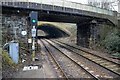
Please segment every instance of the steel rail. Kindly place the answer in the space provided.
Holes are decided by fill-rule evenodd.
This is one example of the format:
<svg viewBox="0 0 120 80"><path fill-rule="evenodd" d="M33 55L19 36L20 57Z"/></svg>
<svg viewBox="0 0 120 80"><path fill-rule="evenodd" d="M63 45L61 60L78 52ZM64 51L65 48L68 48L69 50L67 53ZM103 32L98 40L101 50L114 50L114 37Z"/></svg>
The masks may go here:
<svg viewBox="0 0 120 80"><path fill-rule="evenodd" d="M53 47L61 53L63 54L73 62L83 69L83 70L93 77L95 80L100 80L100 79L91 73L79 64L73 59L60 50L61 49L56 48L56 46L55 46L46 40L45 41L47 42Z"/></svg>
<svg viewBox="0 0 120 80"><path fill-rule="evenodd" d="M58 42L66 45L79 50L84 52L95 56L103 59L113 63L120 66L120 63L117 63L113 61L107 59L97 55L85 50L79 48L74 46L72 46L68 44L61 42L57 40L55 40ZM51 40L51 41L56 42L52 40Z"/></svg>
<svg viewBox="0 0 120 80"><path fill-rule="evenodd" d="M104 66L94 61L93 61L90 59L80 54L79 53L72 50L66 47L61 44L57 43L58 44L62 46L68 50L75 53L79 55L92 62L106 69L111 72L112 72L117 75L120 76L120 73L117 72L107 68L107 67ZM87 53L87 51L82 51L85 52ZM107 60L110 62L112 61ZM55 40L54 42L56 43ZM103 57L103 59L104 59L104 58ZM115 64L116 64L116 63L115 62ZM117 63L117 65L118 65L118 64Z"/></svg>
<svg viewBox="0 0 120 80"><path fill-rule="evenodd" d="M66 80L70 80L69 79L59 64L51 52L45 45L45 43L41 40L40 40L43 44L45 47L47 51L50 55L53 60L59 68L63 75L66 79Z"/></svg>

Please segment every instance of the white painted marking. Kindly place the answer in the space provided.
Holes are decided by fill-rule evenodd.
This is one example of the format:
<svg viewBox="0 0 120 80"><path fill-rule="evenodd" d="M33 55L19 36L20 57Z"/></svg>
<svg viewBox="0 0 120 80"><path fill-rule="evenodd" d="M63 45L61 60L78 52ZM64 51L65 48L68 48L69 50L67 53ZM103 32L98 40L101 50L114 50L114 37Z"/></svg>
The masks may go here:
<svg viewBox="0 0 120 80"><path fill-rule="evenodd" d="M23 71L32 70L37 70L38 68L38 66L25 66L23 69Z"/></svg>
<svg viewBox="0 0 120 80"><path fill-rule="evenodd" d="M23 69L23 71L29 70L29 67L25 66Z"/></svg>

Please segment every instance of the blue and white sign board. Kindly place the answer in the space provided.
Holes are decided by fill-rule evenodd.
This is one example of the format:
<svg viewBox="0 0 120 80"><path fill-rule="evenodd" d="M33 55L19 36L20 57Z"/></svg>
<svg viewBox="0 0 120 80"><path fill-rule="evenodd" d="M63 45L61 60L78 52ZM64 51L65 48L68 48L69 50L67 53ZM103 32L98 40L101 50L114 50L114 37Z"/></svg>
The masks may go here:
<svg viewBox="0 0 120 80"><path fill-rule="evenodd" d="M17 64L19 60L19 44L15 42L10 42L9 45L9 52L11 59L12 57L13 62Z"/></svg>
<svg viewBox="0 0 120 80"><path fill-rule="evenodd" d="M32 29L32 37L36 37L36 29Z"/></svg>
<svg viewBox="0 0 120 80"><path fill-rule="evenodd" d="M32 31L32 37L36 37L36 30L35 26L33 26Z"/></svg>

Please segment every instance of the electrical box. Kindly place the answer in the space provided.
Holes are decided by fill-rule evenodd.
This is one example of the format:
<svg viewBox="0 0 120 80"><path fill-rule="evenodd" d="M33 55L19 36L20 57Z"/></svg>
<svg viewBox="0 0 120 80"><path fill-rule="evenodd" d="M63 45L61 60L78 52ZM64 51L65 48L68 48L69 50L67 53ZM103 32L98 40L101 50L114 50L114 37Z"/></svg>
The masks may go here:
<svg viewBox="0 0 120 80"><path fill-rule="evenodd" d="M19 43L15 42L10 42L9 45L9 52L11 59L12 57L13 62L17 64L19 60Z"/></svg>

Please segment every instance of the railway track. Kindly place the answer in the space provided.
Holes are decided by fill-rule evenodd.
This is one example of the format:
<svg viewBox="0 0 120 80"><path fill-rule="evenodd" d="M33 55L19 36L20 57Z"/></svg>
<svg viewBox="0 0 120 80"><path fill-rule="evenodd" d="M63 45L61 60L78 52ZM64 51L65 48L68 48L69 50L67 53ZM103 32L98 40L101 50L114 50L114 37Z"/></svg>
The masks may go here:
<svg viewBox="0 0 120 80"><path fill-rule="evenodd" d="M64 66L70 66L66 68L66 69L68 68L68 69L70 69L71 66L70 65L73 64L73 66L72 66L75 72L84 73L83 75L85 76L89 76L84 78L93 78L94 80L99 80L100 79L91 73L82 66L79 63L64 53L60 50L53 46L51 44L44 40L42 40L42 42L48 51L48 52L50 52L50 55L52 55L52 57L54 57L55 62L57 62L58 65L61 66L61 69L63 69L62 71L65 73L68 73L66 75L67 78L70 77L70 78L76 78L76 77L73 76L74 75L74 73L73 74L69 74L69 72L67 72L67 70L65 70L65 68L63 69L63 66L60 65L62 65L65 64ZM57 56L57 59L56 59L55 54L53 55L53 53L50 51L51 49L48 48L51 47L60 52L59 53L61 53L61 54L58 54L56 55ZM63 64L59 64L59 63L62 63L62 62L60 62L58 61L59 59L58 59L61 56L61 58L69 59L69 61L68 60L65 60L66 62L64 62L64 60L60 60L63 61ZM75 69L77 65L77 68L81 69L81 71L78 70L78 71L77 70L75 71ZM81 78L81 76L79 74L77 78ZM69 76L67 77L67 75L71 75L72 77ZM49 44L49 47L48 46L46 43L48 43ZM72 70L69 70L71 72ZM75 74L75 75L77 75ZM65 63L66 63L66 64ZM65 71L65 72L64 71Z"/></svg>
<svg viewBox="0 0 120 80"><path fill-rule="evenodd" d="M67 44L61 43L63 42L53 41L55 43L69 50L70 51L75 53L93 62L101 66L102 67L103 67L108 70L114 73L120 77L120 65L119 64L104 58L96 55L88 52L86 51L84 51L80 49Z"/></svg>
<svg viewBox="0 0 120 80"><path fill-rule="evenodd" d="M107 72L115 75L112 75L112 76L113 77L117 76L115 77L120 77L120 74L118 72L114 71L117 67L117 70L119 68L119 64L115 63L112 63L110 60L109 64L108 64L108 60L105 59L103 62L103 58L99 59L99 57L96 57L96 58L92 56L92 53L90 57L86 52L82 53L81 54L79 49L79 51L73 48L70 48L70 47L66 49L72 52L77 54L77 56L81 56L90 61L98 65L103 68L107 71L109 71ZM56 43L56 44L61 46L65 48L67 48L65 46L67 45L62 46L64 45L58 42L53 41ZM52 42L48 40L45 40L48 42L55 47L54 44L50 43ZM107 77L110 78L111 78L111 76L109 76ZM110 66L107 66L109 65L110 63ZM107 62L105 62L106 60ZM79 55L79 53L80 53L80 54ZM75 55L75 54L74 53L74 55ZM99 61L99 62L98 63L98 61ZM104 64L103 65L103 63L104 63ZM114 64L114 65L113 66L113 64ZM102 77L103 77L103 76L102 75ZM104 75L104 77L105 77L105 76Z"/></svg>
<svg viewBox="0 0 120 80"><path fill-rule="evenodd" d="M95 55L93 56L99 57L106 60L114 63L115 64L120 65L119 60L116 62L113 61L107 58L102 57L102 56L95 54L92 53L92 52L82 49L79 47L74 45L74 46L61 42L57 40L54 40L57 42L65 45L73 48L84 52L88 54ZM52 41L53 41L53 40L52 39Z"/></svg>
<svg viewBox="0 0 120 80"><path fill-rule="evenodd" d="M40 39L41 46L44 46L47 52L48 52L47 57L48 55L49 60L52 64L52 66L53 64L56 71L58 75L57 74L58 78L66 78L64 79L69 80L66 74L59 64L56 59L51 52ZM56 70L56 69L57 69L58 70Z"/></svg>

